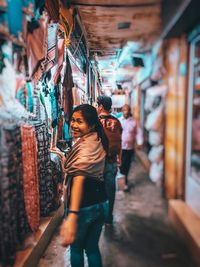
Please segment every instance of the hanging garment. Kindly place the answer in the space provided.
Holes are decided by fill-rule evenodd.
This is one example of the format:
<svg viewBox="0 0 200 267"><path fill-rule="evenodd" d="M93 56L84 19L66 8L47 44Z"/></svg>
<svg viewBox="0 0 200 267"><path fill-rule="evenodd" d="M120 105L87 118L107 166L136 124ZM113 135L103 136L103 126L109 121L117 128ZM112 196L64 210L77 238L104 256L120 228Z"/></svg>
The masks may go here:
<svg viewBox="0 0 200 267"><path fill-rule="evenodd" d="M58 24L54 23L50 23L52 24L48 24L47 35L47 52L45 60L45 72L48 72L52 67L56 65L58 59L57 56L57 28Z"/></svg>
<svg viewBox="0 0 200 267"><path fill-rule="evenodd" d="M58 104L59 104L59 100L60 96L59 86L57 84L56 86L52 86L50 94L51 107L52 123L52 128L55 128L57 126L61 116L61 109Z"/></svg>
<svg viewBox="0 0 200 267"><path fill-rule="evenodd" d="M48 13L50 18L55 22L58 22L59 20L59 4L58 0L54 1L56 0L46 0L45 3L45 7Z"/></svg>
<svg viewBox="0 0 200 267"><path fill-rule="evenodd" d="M8 19L9 31L10 33L16 36L18 36L18 32L21 32L22 30L22 0L17 0L13 1L7 1L8 5L7 11L8 15Z"/></svg>
<svg viewBox="0 0 200 267"><path fill-rule="evenodd" d="M72 75L72 71L70 63L68 56L67 55L66 61L66 65L64 77L63 84L63 100L64 112L65 120L68 122L73 110L73 100L72 89L74 85Z"/></svg>
<svg viewBox="0 0 200 267"><path fill-rule="evenodd" d="M50 158L49 147L49 143L48 130L45 124L43 123L35 125L35 131L37 142L37 150L38 172L39 181L40 203L40 212L41 216L48 216L53 209L54 203L53 204L54 196L54 184L52 176L52 167Z"/></svg>
<svg viewBox="0 0 200 267"><path fill-rule="evenodd" d="M59 27L58 26L57 33L57 50L58 56L56 70L54 75L53 76L53 80L55 85L57 85L59 82L60 76L63 66L65 50L65 45L64 34L61 28Z"/></svg>
<svg viewBox="0 0 200 267"><path fill-rule="evenodd" d="M62 170L61 161L60 163L60 159L57 154L51 153L50 155L52 167L52 177L53 181L54 195L53 204L53 208L56 209L60 206L61 202L62 192L59 192L58 189L58 184L63 184L64 178Z"/></svg>
<svg viewBox="0 0 200 267"><path fill-rule="evenodd" d="M0 134L1 143L0 158L1 179L0 188L0 209L1 207L0 218L0 265L5 266L10 266L15 262L16 246L17 242L16 237L16 225L15 216L16 218L15 210L13 205L17 200L16 195L14 175L15 169L12 163L13 159L11 154L11 150L15 147L12 141L9 142L10 137L9 130L1 129Z"/></svg>
<svg viewBox="0 0 200 267"><path fill-rule="evenodd" d="M8 266L12 265L15 259L15 254L17 245L22 243L26 235L30 231L25 210L23 190L22 165L21 136L20 138L20 127L15 125L5 125L0 128L0 140L1 144L0 157L0 170L1 174L0 187L0 207L1 211L0 216L0 266Z"/></svg>
<svg viewBox="0 0 200 267"><path fill-rule="evenodd" d="M32 231L37 231L39 227L40 215L39 191L38 172L37 151L37 147L34 127L29 125L25 125L21 127L22 148L23 170L24 192L25 207L27 215L29 225L30 225Z"/></svg>
<svg viewBox="0 0 200 267"><path fill-rule="evenodd" d="M32 77L35 84L38 82L45 70L44 61L45 63L45 58L47 51L46 43L47 35L47 19L44 15L39 18L38 24L39 22L39 27L35 28L31 33L30 27L27 34L27 54L29 69L30 74L29 72L30 77Z"/></svg>

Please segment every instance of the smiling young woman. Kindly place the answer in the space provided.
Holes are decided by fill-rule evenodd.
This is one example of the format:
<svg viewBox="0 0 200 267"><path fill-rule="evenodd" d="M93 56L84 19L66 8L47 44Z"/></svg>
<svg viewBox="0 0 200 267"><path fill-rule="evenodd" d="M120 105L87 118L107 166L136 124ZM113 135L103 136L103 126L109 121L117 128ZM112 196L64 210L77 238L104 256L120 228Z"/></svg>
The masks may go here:
<svg viewBox="0 0 200 267"><path fill-rule="evenodd" d="M63 245L66 246L70 245L71 255L71 266L74 267L84 266L84 250L88 258L88 263L89 267L101 267L102 265L101 256L98 245L102 227L108 212L108 205L103 176L106 152L108 145L107 139L98 117L96 109L92 106L87 104L83 104L74 108L70 121L70 127L72 131L72 136L75 141L71 151L66 158L62 157L63 164L63 169L66 174L67 179L66 180L68 190L68 200L65 209L66 217L61 227L60 233Z"/></svg>

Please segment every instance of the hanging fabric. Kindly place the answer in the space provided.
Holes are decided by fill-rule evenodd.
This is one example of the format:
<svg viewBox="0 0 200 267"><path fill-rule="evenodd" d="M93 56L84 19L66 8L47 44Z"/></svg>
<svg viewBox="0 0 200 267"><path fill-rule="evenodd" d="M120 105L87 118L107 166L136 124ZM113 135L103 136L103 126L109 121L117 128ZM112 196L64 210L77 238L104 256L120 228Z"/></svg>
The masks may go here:
<svg viewBox="0 0 200 267"><path fill-rule="evenodd" d="M49 147L49 140L48 131L46 126L44 123L40 124L35 125L35 131L37 142L37 150L38 172L39 181L40 203L40 212L41 216L48 216L53 209L54 189L54 185L52 177L52 167L50 158Z"/></svg>
<svg viewBox="0 0 200 267"><path fill-rule="evenodd" d="M63 86L63 98L64 112L65 120L68 122L73 110L73 100L72 89L74 85L72 75L72 71L69 59L67 54L66 61L66 66L64 75Z"/></svg>
<svg viewBox="0 0 200 267"><path fill-rule="evenodd" d="M53 22L58 22L59 20L59 1L57 0L46 0L45 3L45 7L49 15L49 16Z"/></svg>
<svg viewBox="0 0 200 267"><path fill-rule="evenodd" d="M0 140L1 144L0 157L0 170L1 174L0 193L0 207L1 211L0 216L0 266L11 266L14 262L16 249L17 245L21 244L25 237L28 232L30 232L30 228L28 224L24 203L22 169L22 151L21 147L20 126L14 125L4 124L0 129Z"/></svg>
<svg viewBox="0 0 200 267"><path fill-rule="evenodd" d="M21 127L22 147L23 170L24 192L25 207L29 224L31 228L34 232L38 230L39 226L40 216L39 189L38 178L37 151L37 147L34 127L29 125L25 125Z"/></svg>
<svg viewBox="0 0 200 267"><path fill-rule="evenodd" d="M47 38L47 17L43 16L42 15L39 19L38 24L39 22L39 27L35 28L31 33L30 27L27 34L27 53L28 63L29 67L30 77L32 77L35 84L38 82L45 70L44 61L45 63L45 56L47 52L46 40Z"/></svg>

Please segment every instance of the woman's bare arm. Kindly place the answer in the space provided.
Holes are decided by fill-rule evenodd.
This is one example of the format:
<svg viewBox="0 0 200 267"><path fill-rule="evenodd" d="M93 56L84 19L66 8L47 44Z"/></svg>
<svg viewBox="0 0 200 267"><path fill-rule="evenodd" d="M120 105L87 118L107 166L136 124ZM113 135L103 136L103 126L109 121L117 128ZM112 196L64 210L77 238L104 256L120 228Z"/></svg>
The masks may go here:
<svg viewBox="0 0 200 267"><path fill-rule="evenodd" d="M67 246L73 243L75 239L77 230L77 222L78 214L74 213L69 213L67 217L62 224L60 233L62 240L62 242L61 242L63 246ZM83 176L75 176L74 178L73 176L73 181L71 190L70 199L70 203L69 210L77 212L79 211L81 204L82 197L83 193L83 188L85 177Z"/></svg>

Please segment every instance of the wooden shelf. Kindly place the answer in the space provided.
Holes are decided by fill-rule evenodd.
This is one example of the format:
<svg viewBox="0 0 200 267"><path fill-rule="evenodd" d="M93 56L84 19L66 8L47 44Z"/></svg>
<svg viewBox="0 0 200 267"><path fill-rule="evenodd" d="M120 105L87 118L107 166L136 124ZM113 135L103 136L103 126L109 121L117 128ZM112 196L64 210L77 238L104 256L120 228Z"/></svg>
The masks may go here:
<svg viewBox="0 0 200 267"><path fill-rule="evenodd" d="M25 240L25 244L29 244L30 245L26 245L26 249L18 251L16 256L16 260L14 266L15 267L36 267L40 259L48 245L55 230L60 223L62 219L64 211L64 208L62 204L61 206L58 210L53 213L49 217L41 218L39 230L35 233L30 236Z"/></svg>

